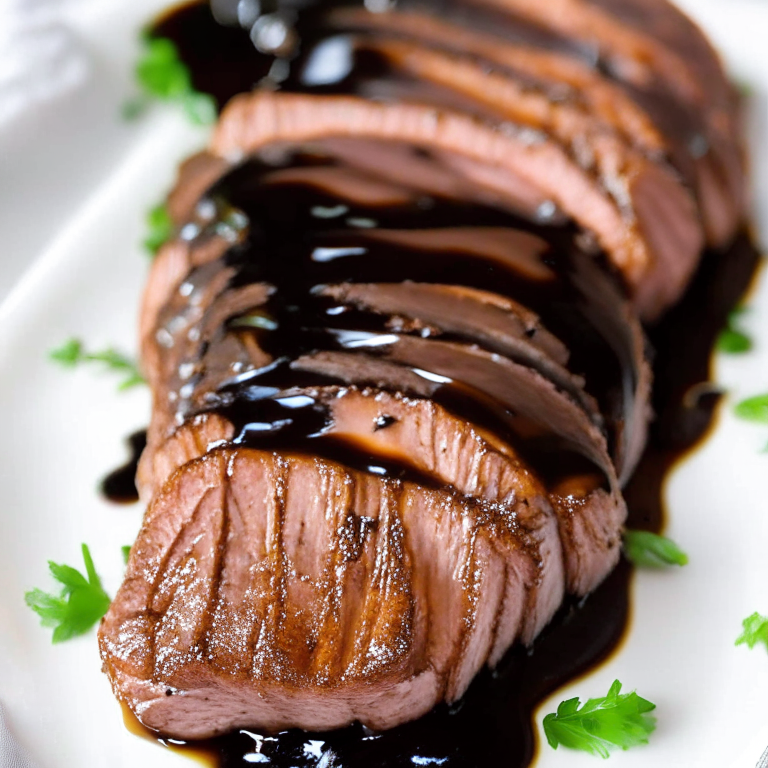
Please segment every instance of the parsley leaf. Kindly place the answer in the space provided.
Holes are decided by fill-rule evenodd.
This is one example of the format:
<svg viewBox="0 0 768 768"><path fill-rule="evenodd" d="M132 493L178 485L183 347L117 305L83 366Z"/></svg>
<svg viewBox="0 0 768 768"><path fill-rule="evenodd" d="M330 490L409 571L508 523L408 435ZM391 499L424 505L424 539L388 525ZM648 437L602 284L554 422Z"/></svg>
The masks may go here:
<svg viewBox="0 0 768 768"><path fill-rule="evenodd" d="M753 345L751 338L742 331L736 329L726 328L719 335L717 341L717 346L718 350L729 354L739 354L747 352L751 350Z"/></svg>
<svg viewBox="0 0 768 768"><path fill-rule="evenodd" d="M86 351L81 341L75 338L71 338L60 347L53 350L49 353L50 359L66 367L72 368L83 363L100 363L108 369L123 376L122 380L117 389L121 391L146 382L137 367L136 363L126 356L111 348L95 352Z"/></svg>
<svg viewBox="0 0 768 768"><path fill-rule="evenodd" d="M49 354L51 360L59 363L65 367L74 367L81 359L83 353L82 344L77 338L71 338L60 347L51 351Z"/></svg>
<svg viewBox="0 0 768 768"><path fill-rule="evenodd" d="M216 121L217 105L215 99L209 94L198 91L193 87L190 71L179 55L177 47L170 39L145 34L142 38L143 50L135 68L135 77L143 92L141 96L126 103L123 108L123 116L127 119L134 119L144 112L151 99L155 99L180 103L191 122L200 125L209 125Z"/></svg>
<svg viewBox="0 0 768 768"><path fill-rule="evenodd" d="M161 99L171 99L179 97L192 90L191 79L189 71L185 64L180 59L176 45L169 39L161 37L144 36L142 41L144 49L141 57L135 67L135 75L142 88L149 94Z"/></svg>
<svg viewBox="0 0 768 768"><path fill-rule="evenodd" d="M627 557L635 566L658 568L670 565L685 566L688 562L688 556L680 549L676 543L665 537L647 531L637 530L627 530L624 534L624 550Z"/></svg>
<svg viewBox="0 0 768 768"><path fill-rule="evenodd" d="M743 630L742 634L738 637L735 643L736 646L745 644L752 650L759 642L763 642L768 649L768 618L756 612L742 621Z"/></svg>
<svg viewBox="0 0 768 768"><path fill-rule="evenodd" d="M125 545L121 547L124 564L127 565L130 554L131 549L131 545Z"/></svg>
<svg viewBox="0 0 768 768"><path fill-rule="evenodd" d="M49 568L55 579L63 585L62 591L58 596L35 589L25 593L26 604L42 618L41 626L54 627L52 640L53 644L84 634L94 626L108 610L110 603L110 598L103 589L95 568L87 545L82 543L82 552L86 570L86 577L70 566L57 564L49 560Z"/></svg>
<svg viewBox="0 0 768 768"><path fill-rule="evenodd" d="M182 98L182 104L185 112L191 122L196 125L210 125L216 122L217 116L217 106L214 98L208 94L192 90Z"/></svg>
<svg viewBox="0 0 768 768"><path fill-rule="evenodd" d="M148 230L147 236L143 242L143 246L150 254L155 255L162 245L172 237L174 232L174 226L169 213L165 204L162 203L148 210L146 217L146 223Z"/></svg>
<svg viewBox="0 0 768 768"><path fill-rule="evenodd" d="M768 423L768 394L763 394L752 397L742 401L737 404L734 409L736 416L742 419L759 423Z"/></svg>
<svg viewBox="0 0 768 768"><path fill-rule="evenodd" d="M738 319L746 312L745 308L737 308L729 314L726 326L719 335L717 341L717 348L719 351L731 354L741 354L750 351L753 346L752 340L738 325Z"/></svg>
<svg viewBox="0 0 768 768"><path fill-rule="evenodd" d="M579 698L570 699L561 703L556 713L549 713L543 720L544 731L549 745L555 749L560 745L607 758L612 747L620 747L625 750L631 747L647 743L649 735L655 728L656 719L648 713L655 709L655 705L634 693L620 694L622 684L615 679L606 697L590 699L579 709Z"/></svg>

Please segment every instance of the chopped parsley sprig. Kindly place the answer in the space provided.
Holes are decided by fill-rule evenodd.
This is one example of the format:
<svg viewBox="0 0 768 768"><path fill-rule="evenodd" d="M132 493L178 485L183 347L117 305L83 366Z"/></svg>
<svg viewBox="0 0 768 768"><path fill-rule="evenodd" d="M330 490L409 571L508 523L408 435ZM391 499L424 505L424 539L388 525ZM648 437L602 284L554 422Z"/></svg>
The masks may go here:
<svg viewBox="0 0 768 768"><path fill-rule="evenodd" d="M736 405L734 411L736 416L744 420L751 421L757 423L768 424L768 394L763 394L751 397L740 402Z"/></svg>
<svg viewBox="0 0 768 768"><path fill-rule="evenodd" d="M94 352L87 351L80 340L76 338L71 338L66 342L49 353L50 359L67 368L73 368L80 364L89 363L101 364L105 369L121 375L123 378L117 388L121 391L146 382L139 371L135 362L125 355L111 348Z"/></svg>
<svg viewBox="0 0 768 768"><path fill-rule="evenodd" d="M63 586L59 595L44 592L38 588L25 593L26 604L41 617L43 626L55 628L51 641L55 644L86 633L102 618L107 611L111 601L102 586L86 543L81 545L86 571L86 576L74 568L49 561L49 568L53 577Z"/></svg>
<svg viewBox="0 0 768 768"><path fill-rule="evenodd" d="M742 354L750 351L753 347L753 342L751 338L739 325L739 319L747 310L743 307L738 307L729 314L726 326L719 335L717 341L717 349L722 352L730 354Z"/></svg>
<svg viewBox="0 0 768 768"><path fill-rule="evenodd" d="M135 78L142 91L142 95L128 102L123 109L123 114L126 119L133 119L144 112L152 99L177 103L181 105L191 122L198 125L209 125L216 121L217 107L215 99L211 95L195 90L189 69L181 59L176 45L169 39L145 34L142 38L143 51L135 67Z"/></svg>
<svg viewBox="0 0 768 768"><path fill-rule="evenodd" d="M580 698L573 698L560 703L556 713L547 714L543 722L544 732L550 746L556 749L560 745L567 748L583 751L605 758L609 757L611 748L618 747L624 749L648 743L649 736L655 728L656 718L649 714L656 707L653 703L638 696L636 692L621 694L622 683L615 679L606 697L589 699L580 707Z"/></svg>
<svg viewBox="0 0 768 768"><path fill-rule="evenodd" d="M166 204L162 203L155 206L148 211L146 217L147 235L143 242L144 247L152 256L156 255L161 246L165 244L173 236L174 230L174 225L167 208Z"/></svg>
<svg viewBox="0 0 768 768"><path fill-rule="evenodd" d="M737 417L744 420L759 424L768 424L768 393L748 398L737 403L734 408L734 412ZM768 446L766 446L764 452L768 453Z"/></svg>
<svg viewBox="0 0 768 768"><path fill-rule="evenodd" d="M735 643L736 647L745 643L751 650L759 643L763 643L768 650L768 618L756 612L742 621L743 632L737 639Z"/></svg>
<svg viewBox="0 0 768 768"><path fill-rule="evenodd" d="M688 563L688 557L673 540L648 531L636 530L627 530L624 534L623 544L625 554L630 561L637 566L651 568L659 568L671 565L683 566Z"/></svg>

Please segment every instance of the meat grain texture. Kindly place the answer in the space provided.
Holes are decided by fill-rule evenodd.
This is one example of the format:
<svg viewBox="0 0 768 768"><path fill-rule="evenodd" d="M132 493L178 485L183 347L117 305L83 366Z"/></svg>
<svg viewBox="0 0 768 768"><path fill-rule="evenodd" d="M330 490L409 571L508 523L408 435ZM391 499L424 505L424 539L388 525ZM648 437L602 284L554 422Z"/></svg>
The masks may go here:
<svg viewBox="0 0 768 768"><path fill-rule="evenodd" d="M324 8L325 37L343 33L354 54L380 63L319 94L306 87L237 95L224 109L207 151L185 162L168 203L178 234L160 250L147 284L140 319L141 359L154 396L152 419L137 482L148 508L123 584L98 632L102 659L116 694L148 728L177 739L204 739L238 728L330 730L356 722L383 730L423 715L441 701L457 701L483 665L494 666L515 642L531 644L568 594L587 596L617 564L626 509L620 490L642 453L649 417L650 377L640 319L654 320L683 293L705 246L726 246L742 221L744 197L736 99L709 44L693 24L664 0L479 0L451 3L436 17L414 2L380 14L352 6ZM293 65L300 71L311 59L311 47Z"/></svg>

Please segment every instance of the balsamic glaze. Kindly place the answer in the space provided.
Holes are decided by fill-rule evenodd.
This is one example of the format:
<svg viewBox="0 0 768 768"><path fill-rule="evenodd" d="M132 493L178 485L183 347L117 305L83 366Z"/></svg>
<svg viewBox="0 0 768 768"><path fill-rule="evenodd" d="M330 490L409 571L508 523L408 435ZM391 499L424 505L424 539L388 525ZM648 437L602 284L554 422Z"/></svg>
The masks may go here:
<svg viewBox="0 0 768 768"><path fill-rule="evenodd" d="M383 733L370 733L357 726L322 735L291 731L269 736L242 730L200 745L223 768L254 764L359 768L440 765L449 768L478 768L493 765L522 768L530 763L537 746L531 716L538 703L554 689L601 662L619 644L626 625L631 569L623 560L602 585L579 604L569 599L529 650L515 646L494 672L482 671L461 701L450 707L441 705L425 717ZM235 275L231 287L263 280L280 286L264 310L277 327L257 330L259 345L291 360L312 349L343 350L339 337L324 331L332 305L311 293L311 286L334 281L435 280L435 262L429 253L387 243L386 258L371 259L383 246L350 226L340 228L338 221L307 220L307 212L320 204L332 209L339 201L294 185L283 196L273 188L265 200L247 182L258 177L253 161L228 175L208 195L246 212L252 225L247 240L230 249L225 257ZM644 458L625 492L630 511L629 526L658 531L663 527L662 484L672 465L696 445L711 425L715 399L689 396L709 375L709 357L716 334L748 285L760 257L744 234L726 254L709 253L684 299L650 333L654 356L656 418ZM584 254L575 246L571 229L548 227L545 240L552 246L543 261L555 271L557 280L540 287L504 269L458 255L441 264L439 282L467 285L519 297L542 315L545 325L568 343L574 368L583 374L604 411L623 383L624 368L593 326L575 320L574 309L583 305L571 278ZM236 442L279 447L282 441L293 447L323 431L328 416L321 403L308 400L299 408L279 402L285 388L328 384L330 379L314 374L300 376L283 363L216 389L211 407L227 415L237 426ZM173 38L191 67L196 87L214 93L220 102L272 73L274 59L254 52L245 35L213 25L207 6L196 5L180 10L159 23L153 31ZM432 200L429 206L376 211L377 226L401 229L464 224L510 226L511 215L485 207ZM379 319L357 310L332 316L339 332L383 333ZM313 262L307 255L320 248L348 248L347 257ZM451 410L465 411L451 387L435 395L452 395ZM527 220L514 221L514 227L534 233L541 229ZM254 423L273 425L288 421L287 429L254 429ZM201 408L190 401L181 405L185 418ZM402 477L403 467L381 466L385 473ZM230 66L221 68L218 57L225 46ZM367 459L344 454L344 464ZM392 426L384 415L376 429ZM370 211L358 210L351 217L369 217ZM343 446L329 446L323 452L344 451ZM474 412L470 421L489 422ZM305 86L289 79L292 91ZM290 227L302 236L287 237ZM444 3L446 9L461 7L456 3ZM268 258L253 259L254 250ZM595 355L596 346L609 354Z"/></svg>
<svg viewBox="0 0 768 768"><path fill-rule="evenodd" d="M728 316L747 290L763 258L745 230L725 253L709 252L705 254L698 272L683 299L670 310L659 324L647 330L652 347L654 378L653 403L655 416L652 426L649 445L638 468L624 491L629 510L628 526L657 531L663 526L662 494L664 482L671 469L700 443L711 428L720 398L715 388L707 383L711 380L711 353L720 331L726 326Z"/></svg>
<svg viewBox="0 0 768 768"><path fill-rule="evenodd" d="M138 491L136 487L135 478L141 454L146 446L146 430L140 430L129 436L126 441L130 450L130 460L109 474L101 483L100 490L103 496L108 500L114 503L125 504L137 502L139 498Z"/></svg>
<svg viewBox="0 0 768 768"><path fill-rule="evenodd" d="M194 2L173 10L153 24L150 31L152 35L172 39L178 48L180 57L190 69L194 89L213 95L220 109L236 94L249 91L266 76L273 61L257 53L247 34L240 29L216 24L207 2Z"/></svg>
<svg viewBox="0 0 768 768"><path fill-rule="evenodd" d="M299 2L268 0L262 4L262 14L271 10L285 21L296 43L288 50L273 52L256 49L246 30L217 24L206 1L193 0L167 13L153 24L150 33L173 39L190 71L194 88L213 95L221 109L231 97L258 86L300 93L333 94L353 94L384 101L401 100L442 105L457 105L464 111L492 122L504 120L499 113L434 82L427 83L402 71L398 64L376 49L376 12L366 17L333 15L329 10L359 10L373 6L389 7L389 0L303 0ZM598 46L576 41L512 13L465 0L397 0L398 11L427 15L496 40L566 55L617 81L628 95L648 113L669 144L670 162L694 189L698 179L695 161L711 152L714 157L713 173L726 175L716 146L710 146L707 127L698 111L677 99L675 91L662 81L653 80L642 87L621 77L617 68L602 59ZM561 89L526 72L518 71L476 52L472 55L486 72L510 73L532 91L540 91L556 102L578 102L579 96L572 88ZM466 51L447 41L431 40L429 29L384 29L383 36L394 40L425 41L436 51L466 55ZM316 49L329 41L346 51L335 68L318 71ZM210 0L225 5L233 0Z"/></svg>
<svg viewBox="0 0 768 768"><path fill-rule="evenodd" d="M480 672L461 701L452 706L441 705L423 718L377 735L355 726L329 733L309 733L296 730L267 735L244 729L207 742L183 746L163 743L221 768L244 768L255 761L278 768L395 768L437 764L449 768L486 768L491 765L526 768L537 750L537 736L531 719L536 708L552 691L603 662L621 643L629 613L629 591L632 569L623 559L602 585L580 603L569 597L530 650L517 646L511 649L494 672ZM653 400L656 416L642 461L624 492L629 508L628 527L660 532L664 525L663 484L673 467L700 444L713 422L717 397L691 397L709 378L711 350L728 314L748 288L761 258L748 235L743 233L726 253L706 253L700 270L682 301L649 333L653 347L655 386Z"/></svg>
<svg viewBox="0 0 768 768"><path fill-rule="evenodd" d="M569 369L585 377L588 392L599 400L607 425L577 384L571 385L575 407L582 406L584 422L607 428L612 439L631 402L637 372L622 343L612 339L622 322L623 296L594 265L595 257L578 249L571 226L543 226L496 207L424 195L402 204L369 208L300 182L272 184L269 177L281 168L345 170L348 166L317 148L315 155L292 153L271 164L253 158L228 173L207 192L197 209L220 214L197 225L199 241L219 231L223 217L235 214L241 225L241 237L216 264L206 264L188 277L189 290L204 294L211 279L227 267L234 272L226 291L263 283L276 289L259 309L254 328L244 319L233 319L239 333L256 334L259 346L275 361L266 368L231 376L212 391L202 374L207 368L221 368L216 341L222 330L195 333L200 357L191 364L197 373L187 378L175 410L178 424L202 411L217 410L236 426L237 443L330 456L323 439L328 420L323 404L304 391L307 387L346 383L329 376L297 372L296 360L321 350L355 354L358 360L390 360L426 381L428 396L462 418L490 430L515 446L553 487L563 476L594 473L602 462L536 414L537 404L501 400L468 376L460 381L422 357L435 343L421 342L423 327L393 331L390 318L323 295L322 286L350 283L413 283L458 285L506 296L539 315L543 325L565 343L570 353ZM482 228L501 228L528 238L530 254L521 247L518 261L505 262L484 252ZM474 253L465 246L430 248L392 239L400 234L440 232L448 227L473 234ZM459 331L438 334L440 342L457 342L454 355L466 354L465 371L478 364L471 356L473 343L488 344ZM164 329L175 328L186 304L174 305L162 322ZM596 296L613 296L614 311L597 310ZM350 383L383 386L359 370ZM361 461L348 451L345 464L360 467ZM417 337L414 352L402 343L409 335ZM424 396L398 383L395 390ZM359 228L360 220L374 222L375 228ZM340 217L316 213L344 209ZM290 393L301 387L301 401Z"/></svg>

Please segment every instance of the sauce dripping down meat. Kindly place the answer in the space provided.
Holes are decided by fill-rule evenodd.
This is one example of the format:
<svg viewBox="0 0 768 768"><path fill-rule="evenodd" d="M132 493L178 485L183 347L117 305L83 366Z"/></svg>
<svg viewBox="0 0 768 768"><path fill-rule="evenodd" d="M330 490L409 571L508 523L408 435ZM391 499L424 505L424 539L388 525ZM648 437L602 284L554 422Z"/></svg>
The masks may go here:
<svg viewBox="0 0 768 768"><path fill-rule="evenodd" d="M126 464L116 469L103 479L100 488L101 493L108 501L119 504L128 504L138 501L138 493L135 482L135 478L141 454L146 446L146 431L141 429L128 437L127 441L130 451L130 459Z"/></svg>
<svg viewBox="0 0 768 768"><path fill-rule="evenodd" d="M309 767L323 765L374 768L418 764L414 757L457 768L479 768L503 759L506 765L523 768L531 762L538 746L532 719L539 702L565 683L599 665L619 646L626 629L630 606L631 568L624 560L586 600L566 603L529 651L519 646L509 652L496 672L483 671L457 705L440 707L423 718L388 732L373 734L357 726L329 733L309 733L295 730L266 735L246 729L207 742L167 746L221 768L236 768L252 764L255 753L264 765ZM627 526L660 532L664 525L663 483L678 463L699 446L712 426L717 396L708 395L692 400L685 395L709 380L711 349L730 312L748 288L761 257L745 233L726 254L707 253L702 269L679 306L650 333L654 351L654 412L658 415L651 428L648 446L625 492L629 511ZM136 730L153 739L153 734L133 721Z"/></svg>
<svg viewBox="0 0 768 768"><path fill-rule="evenodd" d="M707 378L711 342L753 273L758 256L743 236L727 254L710 252L682 301L648 332L655 351L654 421L643 458L650 381L640 331L626 293L647 317L655 316L682 291L697 260L700 240L676 230L692 260L662 289L654 273L638 279L599 229L586 235L577 203L542 196L542 190L500 184L440 145L409 136L350 136L338 127L325 136L254 137L243 161L230 166L226 153L239 146L224 126L213 141L218 150L189 160L168 205L180 231L175 246L189 265L175 295L156 307L145 340L159 398L140 475L148 492L174 469L173 451L163 448L161 435L192 424L197 454L234 457L234 450L274 451L281 470L308 457L378 480L397 509L414 486L445 497L444 504L465 504L472 519L492 520L503 535L527 541L525 527L459 486L448 483L418 456L393 446L422 402L472 427L485 450L509 451L530 469L562 521L599 499L623 516L622 490L629 507L629 525L657 530L662 526L661 483L672 464L696 443L710 422L713 402L684 396ZM740 189L737 165L706 116L723 93L699 112L681 97L674 112L666 107L690 85L681 69L668 83L623 72L609 44L600 55L544 17L509 14L491 1L477 6L448 1L425 26L419 3L404 3L395 14L372 14L352 5L314 5L291 19L291 43L274 55L255 52L244 34L215 25L206 6L189 6L159 22L154 32L175 39L198 88L214 94L220 104L256 83L330 98L343 94L458 111L523 145L569 144L561 160L586 182L609 188L620 224L660 212L645 210L641 190L616 190L604 158L586 158L576 139L589 134L579 99L605 97L589 72L622 84L610 94L638 107L603 119L624 136L624 162L646 173L662 152L696 192L705 210L723 190ZM530 715L542 697L610 654L624 631L630 570L622 561L606 579L570 572L567 590L587 598L568 597L529 650L517 643L492 671L482 670L461 699L390 730L372 732L360 726L323 732L238 730L206 744L221 766L252 764L347 766L529 764L536 749ZM401 547L396 520L387 516L343 522L343 549L358 553L369 531L385 529L393 548ZM544 60L555 69L561 55L583 62L569 71L581 81L571 94L555 96L541 67ZM710 244L726 243L739 220L738 195L732 195L731 219L708 216ZM346 66L320 77L318 57L331 43ZM563 102L534 133L528 125L544 93L550 104ZM496 96L487 100L471 90L478 62ZM478 43L501 37L517 59L502 61L505 51ZM247 118L249 105L243 100L229 111ZM612 541L604 557L616 558L619 541ZM352 417L367 413L367 432ZM680 203L681 222L693 210ZM511 93L509 80L525 86ZM281 496L278 515L289 508Z"/></svg>

